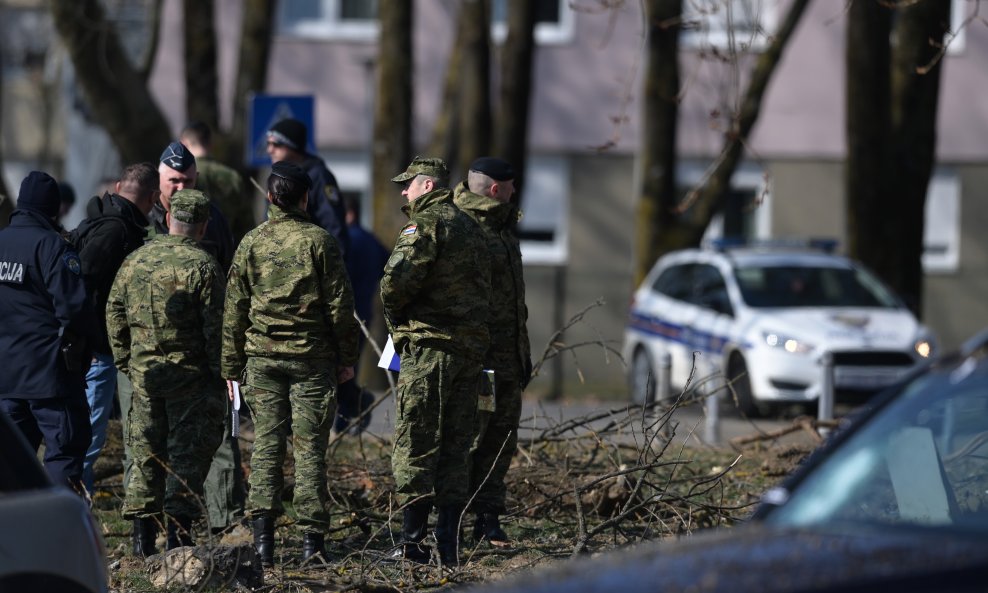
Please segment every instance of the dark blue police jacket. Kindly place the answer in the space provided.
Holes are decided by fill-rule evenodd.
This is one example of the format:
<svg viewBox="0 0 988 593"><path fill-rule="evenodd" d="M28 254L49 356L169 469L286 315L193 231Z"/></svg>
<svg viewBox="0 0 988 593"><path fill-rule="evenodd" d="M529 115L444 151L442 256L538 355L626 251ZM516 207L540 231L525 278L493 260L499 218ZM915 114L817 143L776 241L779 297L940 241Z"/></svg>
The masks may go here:
<svg viewBox="0 0 988 593"><path fill-rule="evenodd" d="M66 240L62 238L51 221L35 211L17 209L11 214L10 225L0 232L0 358L3 362L3 369L0 373L0 397L31 399L72 396L85 392L85 370L68 371L61 352L63 343L70 335L80 340L86 353L85 342L91 344L96 335L96 319L83 282L79 257Z"/></svg>
<svg viewBox="0 0 988 593"><path fill-rule="evenodd" d="M342 254L345 259L350 247L350 243L348 231L345 221L345 212L336 178L319 156L308 154L300 166L310 178L312 185L308 194L307 212L313 222L325 230L337 240Z"/></svg>

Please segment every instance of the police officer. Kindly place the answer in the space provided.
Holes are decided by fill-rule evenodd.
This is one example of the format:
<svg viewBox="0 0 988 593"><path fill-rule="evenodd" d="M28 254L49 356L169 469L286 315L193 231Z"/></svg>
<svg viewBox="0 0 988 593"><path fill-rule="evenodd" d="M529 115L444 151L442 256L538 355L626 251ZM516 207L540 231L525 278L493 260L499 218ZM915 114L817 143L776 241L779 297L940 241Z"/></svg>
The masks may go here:
<svg viewBox="0 0 988 593"><path fill-rule="evenodd" d="M169 234L159 236L127 257L114 280L107 306L107 328L116 366L130 378L134 393L128 418L130 446L134 464L128 480L122 515L134 521L134 553L138 556L154 555L154 535L163 510L169 519L167 549L192 544L191 524L201 516L203 484L213 456L222 439L225 405L219 368L220 328L222 317L224 278L217 261L196 243L204 233L209 214L209 200L198 190L180 190L173 195L166 218Z"/></svg>
<svg viewBox="0 0 988 593"><path fill-rule="evenodd" d="M472 442L482 361L489 345L488 316L491 294L489 255L483 233L472 219L454 206L452 192L446 188L449 170L441 159L416 157L406 169L391 180L404 186L402 193L409 202L402 208L410 221L401 229L381 282L381 293L386 321L400 359L401 369L397 386L397 413L392 463L399 503L403 505L402 555L416 562L428 562L428 555L420 545L425 533L432 504L439 509L435 532L441 562L448 567L458 564L459 521L468 497L468 454Z"/></svg>
<svg viewBox="0 0 988 593"><path fill-rule="evenodd" d="M506 161L493 157L483 157L475 160L470 167L467 177L454 191L454 203L475 220L485 233L491 258L491 282L499 291L492 300L489 324L492 342L485 358L485 368L495 370L494 411L478 413L478 435L471 453L470 489L473 509L476 513L473 535L476 541L484 539L493 543L507 543L508 539L500 525L499 515L505 512L505 477L517 445L517 430L521 415L521 393L531 374L530 343L526 324L528 315L520 247L515 231L518 209L510 200L515 190L513 168Z"/></svg>
<svg viewBox="0 0 988 593"><path fill-rule="evenodd" d="M242 381L244 396L254 418L255 435L249 480L248 507L258 553L264 565L274 564L274 521L282 512L283 465L289 429L293 436L296 478L294 508L303 532L303 562L319 554L325 560L324 534L329 526L328 497L325 456L334 415L337 384L353 379L359 332L353 309L353 295L338 243L327 232L310 222L306 210L310 180L298 165L283 161L274 164L267 183L270 218L245 236L236 252L228 281L223 328L222 371L232 392L232 381Z"/></svg>
<svg viewBox="0 0 988 593"><path fill-rule="evenodd" d="M277 122L267 131L267 152L273 163L284 161L296 164L306 173L310 180L310 185L306 210L312 222L324 229L338 241L342 253L345 259L350 247L348 230L345 221L345 213L340 191L335 177L320 157L307 152L308 138L308 127L299 120L288 118Z"/></svg>
<svg viewBox="0 0 988 593"><path fill-rule="evenodd" d="M54 481L82 491L81 479L85 454L91 438L88 407L85 394L85 376L91 356L90 344L97 338L95 316L84 286L78 255L62 237L56 221L59 212L60 198L57 182L45 172L32 171L21 183L16 208L11 215L9 226L0 232L0 354L4 361L4 370L0 374L0 407L21 430L32 447L45 443L45 466Z"/></svg>

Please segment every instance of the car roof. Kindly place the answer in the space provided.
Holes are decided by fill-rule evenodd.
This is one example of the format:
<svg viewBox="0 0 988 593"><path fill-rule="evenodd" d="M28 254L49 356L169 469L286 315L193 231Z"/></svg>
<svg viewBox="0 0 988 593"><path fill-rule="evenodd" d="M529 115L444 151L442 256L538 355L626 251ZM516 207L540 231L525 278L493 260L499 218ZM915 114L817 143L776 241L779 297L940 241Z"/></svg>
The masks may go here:
<svg viewBox="0 0 988 593"><path fill-rule="evenodd" d="M706 261L722 259L740 267L757 266L780 266L791 265L795 266L853 268L852 262L846 257L808 248L788 247L784 248L764 247L750 247L746 246L726 249L693 248L670 252L662 259L667 262Z"/></svg>

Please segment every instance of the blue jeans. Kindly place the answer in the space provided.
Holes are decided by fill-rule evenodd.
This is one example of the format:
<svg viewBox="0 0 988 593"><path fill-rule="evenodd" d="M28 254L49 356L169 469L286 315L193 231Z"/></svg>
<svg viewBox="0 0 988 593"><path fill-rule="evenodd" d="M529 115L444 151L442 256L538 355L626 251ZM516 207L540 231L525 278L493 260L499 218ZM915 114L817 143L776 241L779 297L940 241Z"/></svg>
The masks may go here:
<svg viewBox="0 0 988 593"><path fill-rule="evenodd" d="M108 421L113 409L113 402L117 379L117 371L114 365L112 354L95 353L94 358L86 377L87 384L86 395L90 409L90 420L92 431L92 440L85 457L83 472L83 482L90 494L94 494L94 476L93 469L96 462L106 441L106 432Z"/></svg>

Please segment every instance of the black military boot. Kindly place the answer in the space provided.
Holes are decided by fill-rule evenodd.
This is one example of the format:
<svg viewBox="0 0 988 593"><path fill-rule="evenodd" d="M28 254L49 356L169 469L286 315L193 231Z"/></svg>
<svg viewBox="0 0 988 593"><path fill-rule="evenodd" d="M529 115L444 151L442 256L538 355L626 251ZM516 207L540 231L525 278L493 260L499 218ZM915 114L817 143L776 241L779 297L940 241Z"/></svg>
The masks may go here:
<svg viewBox="0 0 988 593"><path fill-rule="evenodd" d="M134 556L144 558L157 554L158 552L155 545L155 541L157 533L157 522L152 518L137 518L133 520L133 530L132 539Z"/></svg>
<svg viewBox="0 0 988 593"><path fill-rule="evenodd" d="M473 539L478 543L485 538L488 542L495 543L507 543L509 540L506 534L501 527L498 514L491 512L486 512L480 511L477 515L474 525L473 532Z"/></svg>
<svg viewBox="0 0 988 593"><path fill-rule="evenodd" d="M438 509L438 517L435 532L441 564L445 567L454 567L459 565L458 548L460 536L459 529L459 523L463 508L459 506L445 506Z"/></svg>
<svg viewBox="0 0 988 593"><path fill-rule="evenodd" d="M261 562L264 567L272 567L274 564L274 517L263 515L252 518L251 522L254 538L254 544Z"/></svg>
<svg viewBox="0 0 988 593"><path fill-rule="evenodd" d="M432 505L429 501L414 503L405 507L403 513L401 557L422 564L428 564L430 557L429 549L421 544L427 533L428 518Z"/></svg>
<svg viewBox="0 0 988 593"><path fill-rule="evenodd" d="M302 563L304 563L318 555L323 563L328 562L328 556L325 549L325 545L324 534L320 533L307 532L303 534Z"/></svg>
<svg viewBox="0 0 988 593"><path fill-rule="evenodd" d="M167 529L167 533L166 550L171 550L180 547L195 545L192 535L192 518L173 516L168 520Z"/></svg>

